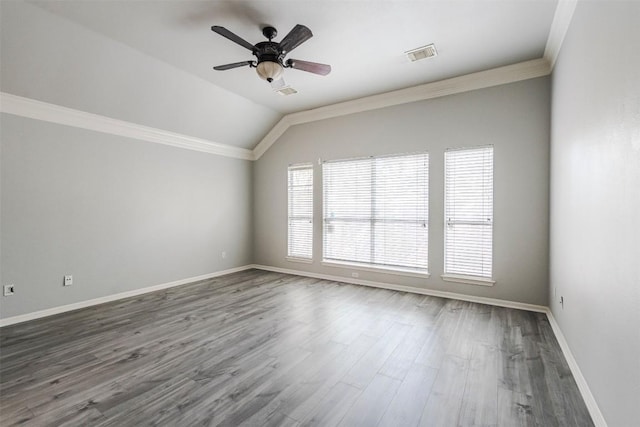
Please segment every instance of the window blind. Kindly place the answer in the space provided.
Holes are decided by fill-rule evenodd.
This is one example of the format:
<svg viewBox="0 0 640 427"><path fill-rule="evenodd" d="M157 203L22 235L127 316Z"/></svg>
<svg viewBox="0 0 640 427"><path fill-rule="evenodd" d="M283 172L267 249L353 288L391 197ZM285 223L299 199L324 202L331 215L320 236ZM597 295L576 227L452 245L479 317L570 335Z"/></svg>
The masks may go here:
<svg viewBox="0 0 640 427"><path fill-rule="evenodd" d="M312 259L313 236L313 164L299 164L288 167L288 256L293 258L308 259Z"/></svg>
<svg viewBox="0 0 640 427"><path fill-rule="evenodd" d="M429 158L427 153L325 162L323 166L323 204L324 210L323 233L323 257L325 261L349 262L395 269L406 269L426 271L428 267L428 168Z"/></svg>
<svg viewBox="0 0 640 427"><path fill-rule="evenodd" d="M450 150L445 153L445 274L451 274L491 278L492 274L493 201L493 146Z"/></svg>

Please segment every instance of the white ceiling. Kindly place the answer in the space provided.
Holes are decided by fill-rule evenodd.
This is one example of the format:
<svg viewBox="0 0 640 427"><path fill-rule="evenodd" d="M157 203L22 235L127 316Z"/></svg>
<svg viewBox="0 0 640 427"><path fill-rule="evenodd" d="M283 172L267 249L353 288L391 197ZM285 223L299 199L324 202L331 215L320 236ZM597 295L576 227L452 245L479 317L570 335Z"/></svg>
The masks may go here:
<svg viewBox="0 0 640 427"><path fill-rule="evenodd" d="M40 7L135 49L281 114L295 112L380 93L542 57L558 0L522 0L324 1L183 1L49 0L32 2ZM212 25L224 26L252 43L264 41L260 28L270 24L279 30L277 42L296 24L304 24L313 31L314 37L296 49L290 56L299 59L332 64L332 73L325 77L289 69L285 71L285 80L300 93L286 97L277 94L248 67L226 71L213 71L212 66L252 59L249 51L210 31ZM437 58L411 63L402 52L434 42L439 52ZM218 100L224 106L225 97Z"/></svg>

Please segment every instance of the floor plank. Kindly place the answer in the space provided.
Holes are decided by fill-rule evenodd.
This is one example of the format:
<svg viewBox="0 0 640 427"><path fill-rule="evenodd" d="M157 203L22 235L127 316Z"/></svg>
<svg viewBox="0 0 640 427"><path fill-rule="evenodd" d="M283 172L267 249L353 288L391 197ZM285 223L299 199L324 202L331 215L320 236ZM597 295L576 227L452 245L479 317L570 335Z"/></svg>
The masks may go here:
<svg viewBox="0 0 640 427"><path fill-rule="evenodd" d="M474 345L460 410L460 415L458 423L465 426L495 426L497 422L498 408L497 410L498 398L497 360L498 356L498 352L497 348L480 343Z"/></svg>
<svg viewBox="0 0 640 427"><path fill-rule="evenodd" d="M342 419L363 391L358 388L342 382L338 382L325 397L320 400L319 404L302 418L301 425L306 426L336 426Z"/></svg>
<svg viewBox="0 0 640 427"><path fill-rule="evenodd" d="M147 425L342 426L457 426L483 425L512 426L589 426L593 425L546 317L542 314L270 272L250 270L15 325L0 328L0 426L80 425L97 426Z"/></svg>
<svg viewBox="0 0 640 427"><path fill-rule="evenodd" d="M391 427L400 426L410 427L418 425L422 415L422 411L430 394L433 384L439 370L421 365L412 365L409 370L410 374L406 376L380 422L378 425Z"/></svg>
<svg viewBox="0 0 640 427"><path fill-rule="evenodd" d="M376 375L358 398L342 420L339 425L342 427L373 426L377 425L394 397L401 383L399 380L383 375Z"/></svg>
<svg viewBox="0 0 640 427"><path fill-rule="evenodd" d="M423 411L420 421L420 426L451 426L458 425L459 416L469 367L469 361L460 357L447 355L444 359L435 381L430 392L429 397Z"/></svg>

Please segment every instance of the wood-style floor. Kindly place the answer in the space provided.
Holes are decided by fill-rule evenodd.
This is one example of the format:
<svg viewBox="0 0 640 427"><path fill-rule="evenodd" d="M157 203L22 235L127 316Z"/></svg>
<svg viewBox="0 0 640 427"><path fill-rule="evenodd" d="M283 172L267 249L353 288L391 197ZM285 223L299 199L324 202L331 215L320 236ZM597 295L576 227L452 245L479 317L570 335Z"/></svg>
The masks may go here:
<svg viewBox="0 0 640 427"><path fill-rule="evenodd" d="M592 426L591 419L545 315L512 309L252 270L0 329L1 425L192 426L197 425L304 426Z"/></svg>

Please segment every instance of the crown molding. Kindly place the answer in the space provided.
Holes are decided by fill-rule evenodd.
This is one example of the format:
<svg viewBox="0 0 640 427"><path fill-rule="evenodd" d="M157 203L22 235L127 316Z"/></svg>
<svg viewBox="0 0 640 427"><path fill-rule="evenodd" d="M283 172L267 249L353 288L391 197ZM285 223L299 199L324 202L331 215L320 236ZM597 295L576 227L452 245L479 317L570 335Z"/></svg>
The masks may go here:
<svg viewBox="0 0 640 427"><path fill-rule="evenodd" d="M348 101L285 115L262 139L253 150L249 150L181 134L124 121L2 92L0 92L0 112L110 134L202 152L246 160L258 160L291 126L362 112L451 95L520 81L545 76L551 73L551 68L547 59L541 58L457 77Z"/></svg>
<svg viewBox="0 0 640 427"><path fill-rule="evenodd" d="M570 25L578 0L559 0L556 9L543 56L549 63L552 70L557 59L563 42Z"/></svg>
<svg viewBox="0 0 640 427"><path fill-rule="evenodd" d="M252 160L256 160L260 158L276 141L281 135L285 133L288 128L294 124L290 119L291 113L282 117L276 124L262 139L255 147L252 152Z"/></svg>
<svg viewBox="0 0 640 427"><path fill-rule="evenodd" d="M316 121L377 109L456 94L515 82L549 75L551 71L548 61L543 58L524 62L421 85L330 105L314 109L289 114L283 117L260 142L253 150L253 159L257 160L285 133L288 128L294 125Z"/></svg>
<svg viewBox="0 0 640 427"><path fill-rule="evenodd" d="M247 160L253 160L252 151L164 130L115 119L40 101L7 93L0 92L0 112L58 124L70 126L115 135L187 149L197 151L229 157Z"/></svg>

